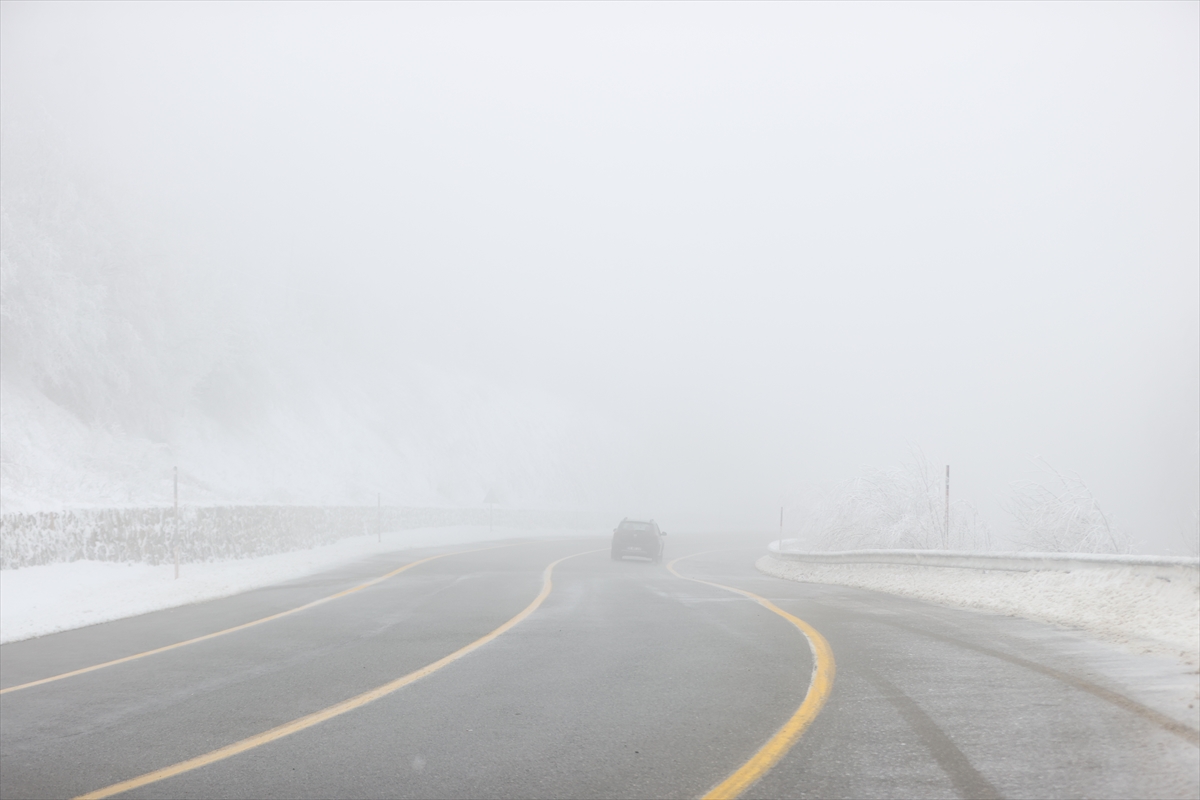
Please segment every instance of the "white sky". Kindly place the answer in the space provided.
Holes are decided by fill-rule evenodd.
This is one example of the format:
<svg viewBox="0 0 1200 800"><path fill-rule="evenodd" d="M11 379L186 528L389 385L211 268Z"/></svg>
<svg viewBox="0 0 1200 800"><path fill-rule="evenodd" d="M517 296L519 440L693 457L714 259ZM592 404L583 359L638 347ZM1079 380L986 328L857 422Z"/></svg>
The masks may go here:
<svg viewBox="0 0 1200 800"><path fill-rule="evenodd" d="M865 464L899 464L913 445L954 469L955 490L1002 524L996 501L1037 455L1086 479L1107 509L1148 548L1160 550L1195 522L1200 438L1200 279L1200 3L360 4L4 4L1 76L7 109L39 107L82 171L151 242L265 315L303 347L309 331L383 369L412 357L510 385L537 387L630 427L655 457L660 507L718 523L771 527L779 505L804 486L843 479Z"/></svg>

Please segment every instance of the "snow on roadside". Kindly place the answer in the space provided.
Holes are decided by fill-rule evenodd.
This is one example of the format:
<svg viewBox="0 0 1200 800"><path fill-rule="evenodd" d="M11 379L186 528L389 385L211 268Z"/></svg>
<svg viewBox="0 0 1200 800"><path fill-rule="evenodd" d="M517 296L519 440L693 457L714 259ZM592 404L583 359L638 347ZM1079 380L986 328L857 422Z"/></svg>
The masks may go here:
<svg viewBox="0 0 1200 800"><path fill-rule="evenodd" d="M0 644L231 595L331 569L377 554L413 548L564 534L559 530L532 531L525 529L479 526L458 526L412 529L383 534L381 543L375 535L350 537L321 547L253 558L183 564L180 579L174 580L174 566L88 561L55 564L0 571Z"/></svg>
<svg viewBox="0 0 1200 800"><path fill-rule="evenodd" d="M1118 567L1070 572L1043 570L1026 572L871 563L818 563L784 560L768 555L759 559L755 567L769 575L801 582L845 585L930 601L939 604L1007 614L1082 630L1133 651L1175 657L1192 666L1200 662L1200 588L1194 580L1163 581L1138 570Z"/></svg>

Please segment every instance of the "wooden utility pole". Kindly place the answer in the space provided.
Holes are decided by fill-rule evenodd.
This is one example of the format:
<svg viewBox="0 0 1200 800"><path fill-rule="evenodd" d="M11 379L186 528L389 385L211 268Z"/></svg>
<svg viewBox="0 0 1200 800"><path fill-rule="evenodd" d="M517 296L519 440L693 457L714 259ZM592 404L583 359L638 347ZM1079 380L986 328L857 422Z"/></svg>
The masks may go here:
<svg viewBox="0 0 1200 800"><path fill-rule="evenodd" d="M783 527L784 507L781 506L780 513L779 533L778 548L779 553L782 554L782 541Z"/></svg>
<svg viewBox="0 0 1200 800"><path fill-rule="evenodd" d="M174 466L174 524L173 543L174 545L175 579L179 579L180 569L179 516L178 489L178 467Z"/></svg>
<svg viewBox="0 0 1200 800"><path fill-rule="evenodd" d="M378 543L381 543L382 527L381 504L381 493L377 493L377 529Z"/></svg>

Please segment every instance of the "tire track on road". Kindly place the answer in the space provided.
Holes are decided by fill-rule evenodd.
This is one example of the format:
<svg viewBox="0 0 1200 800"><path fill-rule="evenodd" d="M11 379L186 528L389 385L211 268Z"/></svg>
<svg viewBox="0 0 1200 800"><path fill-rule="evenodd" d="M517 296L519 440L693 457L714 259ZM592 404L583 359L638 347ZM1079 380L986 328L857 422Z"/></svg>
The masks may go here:
<svg viewBox="0 0 1200 800"><path fill-rule="evenodd" d="M865 618L948 644L971 650L1016 665L1062 682L1137 715L1194 746L1200 747L1200 731L1176 720L1129 697L1068 673L1027 659L953 637L925 630L896 621L860 614Z"/></svg>
<svg viewBox="0 0 1200 800"><path fill-rule="evenodd" d="M894 706L911 729L921 740L929 752L962 797L983 800L1000 800L1003 796L974 766L953 741L913 699L873 670L857 664L855 671L864 677Z"/></svg>

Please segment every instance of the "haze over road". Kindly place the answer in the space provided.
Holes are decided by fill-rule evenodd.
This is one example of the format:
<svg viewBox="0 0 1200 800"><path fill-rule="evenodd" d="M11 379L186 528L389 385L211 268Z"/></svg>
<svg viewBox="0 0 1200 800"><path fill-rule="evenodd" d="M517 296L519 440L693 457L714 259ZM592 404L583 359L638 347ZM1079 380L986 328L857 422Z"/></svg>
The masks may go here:
<svg viewBox="0 0 1200 800"><path fill-rule="evenodd" d="M73 797L193 759L391 683L476 642L535 604L553 561L552 588L530 613L489 641L398 689L306 728L125 792L135 797L699 797L742 766L795 714L808 692L815 660L805 637L789 620L742 595L673 574L667 564L611 560L604 539L562 539L497 547L398 552L307 579L242 595L1 646L0 792L5 798ZM1137 662L1041 624L944 608L856 589L795 583L763 576L752 567L763 548L758 536L669 536L666 559L679 574L754 593L810 624L830 643L837 675L828 701L795 745L743 797L1195 797L1200 791L1200 759L1194 721L1176 716L1137 686ZM12 687L251 622L359 586L418 559L447 554L300 612L171 650L12 692Z"/></svg>

